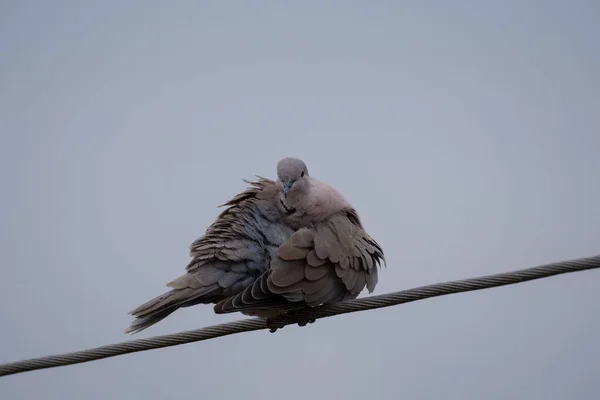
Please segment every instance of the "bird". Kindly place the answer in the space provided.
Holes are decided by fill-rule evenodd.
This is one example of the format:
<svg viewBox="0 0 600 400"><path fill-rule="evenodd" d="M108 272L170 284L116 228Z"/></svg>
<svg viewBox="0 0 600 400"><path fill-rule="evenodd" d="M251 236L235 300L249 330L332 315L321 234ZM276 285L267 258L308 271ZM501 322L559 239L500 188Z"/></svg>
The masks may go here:
<svg viewBox="0 0 600 400"><path fill-rule="evenodd" d="M226 207L207 228L204 234L191 243L189 251L191 259L182 275L166 284L171 289L129 312L135 319L125 332L138 333L162 320L180 308L203 304L213 304L213 311L217 314L238 312L244 315L264 318L273 333L278 327L270 324L276 316L297 312L302 309L357 298L366 286L369 293L373 292L378 282L378 268L386 265L382 247L366 231L357 211L338 190L310 175L306 163L297 157L286 157L278 160L275 181L258 175L254 181L244 180L249 186L219 207ZM312 321L297 321L301 327Z"/></svg>

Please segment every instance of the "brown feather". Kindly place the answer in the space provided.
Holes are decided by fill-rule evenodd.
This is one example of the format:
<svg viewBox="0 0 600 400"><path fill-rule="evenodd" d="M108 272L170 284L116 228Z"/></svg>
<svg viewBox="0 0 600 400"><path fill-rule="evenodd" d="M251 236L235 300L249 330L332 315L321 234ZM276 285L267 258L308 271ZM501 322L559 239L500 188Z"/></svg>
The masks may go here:
<svg viewBox="0 0 600 400"><path fill-rule="evenodd" d="M298 247L292 244L291 239L283 244L278 248L278 256L285 260L294 260L305 259L307 255L310 250L309 248L304 248Z"/></svg>
<svg viewBox="0 0 600 400"><path fill-rule="evenodd" d="M314 241L314 233L311 229L304 228L297 231L290 237L290 241L292 245L297 247L304 248L312 248Z"/></svg>
<svg viewBox="0 0 600 400"><path fill-rule="evenodd" d="M271 262L272 272L269 279L277 286L282 287L286 287L301 281L304 277L305 260L284 261L276 258Z"/></svg>
<svg viewBox="0 0 600 400"><path fill-rule="evenodd" d="M350 292L355 294L358 295L364 288L366 284L366 276L365 278L366 272L362 270L355 273L357 278L356 282L354 284L349 290Z"/></svg>
<svg viewBox="0 0 600 400"><path fill-rule="evenodd" d="M305 269L305 278L310 281L315 281L320 279L324 276L331 270L331 266L327 265L322 265L324 266L317 267L313 267L307 266Z"/></svg>
<svg viewBox="0 0 600 400"><path fill-rule="evenodd" d="M356 284L358 280L358 275L362 272L353 269L349 269L348 272L342 279L346 287L349 291L352 291L352 289Z"/></svg>
<svg viewBox="0 0 600 400"><path fill-rule="evenodd" d="M348 274L349 273L349 269L346 269L342 268L339 264L335 266L336 275L340 278L342 278Z"/></svg>
<svg viewBox="0 0 600 400"><path fill-rule="evenodd" d="M366 283L368 292L371 293L373 292L378 282L378 271L375 267L370 273L366 274Z"/></svg>
<svg viewBox="0 0 600 400"><path fill-rule="evenodd" d="M350 256L347 254L345 254L344 257L342 257L339 263L339 266L343 269L347 269L350 265Z"/></svg>
<svg viewBox="0 0 600 400"><path fill-rule="evenodd" d="M306 258L307 263L311 266L316 267L320 266L326 263L328 261L324 258L319 258L316 253L315 249L311 249L307 255Z"/></svg>

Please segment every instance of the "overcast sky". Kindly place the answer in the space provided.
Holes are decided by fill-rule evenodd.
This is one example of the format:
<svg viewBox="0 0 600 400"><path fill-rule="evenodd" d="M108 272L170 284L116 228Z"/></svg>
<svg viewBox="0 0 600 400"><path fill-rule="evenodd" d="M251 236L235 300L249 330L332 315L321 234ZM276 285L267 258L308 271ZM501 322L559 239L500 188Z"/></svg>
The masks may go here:
<svg viewBox="0 0 600 400"><path fill-rule="evenodd" d="M242 179L260 175L274 177L277 160L288 155L304 158L313 175L336 186L358 210L369 232L383 246L389 267L381 272L377 294L448 280L496 273L600 253L600 41L600 5L593 1L227 1L64 1L0 0L0 347L0 363L88 348L130 339L123 332L131 320L128 311L166 289L164 284L182 273L188 261L188 247L218 215L218 206L246 187ZM366 399L600 399L598 372L600 361L600 271L588 271L497 289L437 298L396 307L329 318L304 328L290 326L274 334L261 331L71 366L0 378L0 399ZM242 318L237 315L216 316L209 305L181 310L136 337L178 332Z"/></svg>

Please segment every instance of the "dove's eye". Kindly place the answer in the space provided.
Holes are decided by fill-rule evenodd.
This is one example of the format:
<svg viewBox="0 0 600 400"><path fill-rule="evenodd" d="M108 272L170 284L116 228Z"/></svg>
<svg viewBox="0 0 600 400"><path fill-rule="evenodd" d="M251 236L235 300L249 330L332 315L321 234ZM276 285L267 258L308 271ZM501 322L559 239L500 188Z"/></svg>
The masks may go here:
<svg viewBox="0 0 600 400"><path fill-rule="evenodd" d="M305 172L303 170L301 173L301 177L304 177Z"/></svg>

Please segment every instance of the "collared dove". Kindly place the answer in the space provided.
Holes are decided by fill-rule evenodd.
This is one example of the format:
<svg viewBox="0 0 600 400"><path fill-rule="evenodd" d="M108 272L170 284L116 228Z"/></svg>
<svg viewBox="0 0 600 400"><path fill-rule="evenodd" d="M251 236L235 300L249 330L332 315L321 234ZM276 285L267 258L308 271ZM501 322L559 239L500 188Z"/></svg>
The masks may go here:
<svg viewBox="0 0 600 400"><path fill-rule="evenodd" d="M186 268L186 273L167 284L171 290L149 301L130 312L136 319L125 332L138 332L160 321L179 308L200 304L214 304L216 314L235 312L269 319L290 311L356 298L366 286L370 294L378 282L378 266L385 262L382 248L364 229L356 211L335 188L310 176L305 163L300 159L288 157L278 161L276 182L259 176L255 182L245 181L251 186L222 205L227 207L208 228L204 235L193 242L190 248L191 261Z"/></svg>

